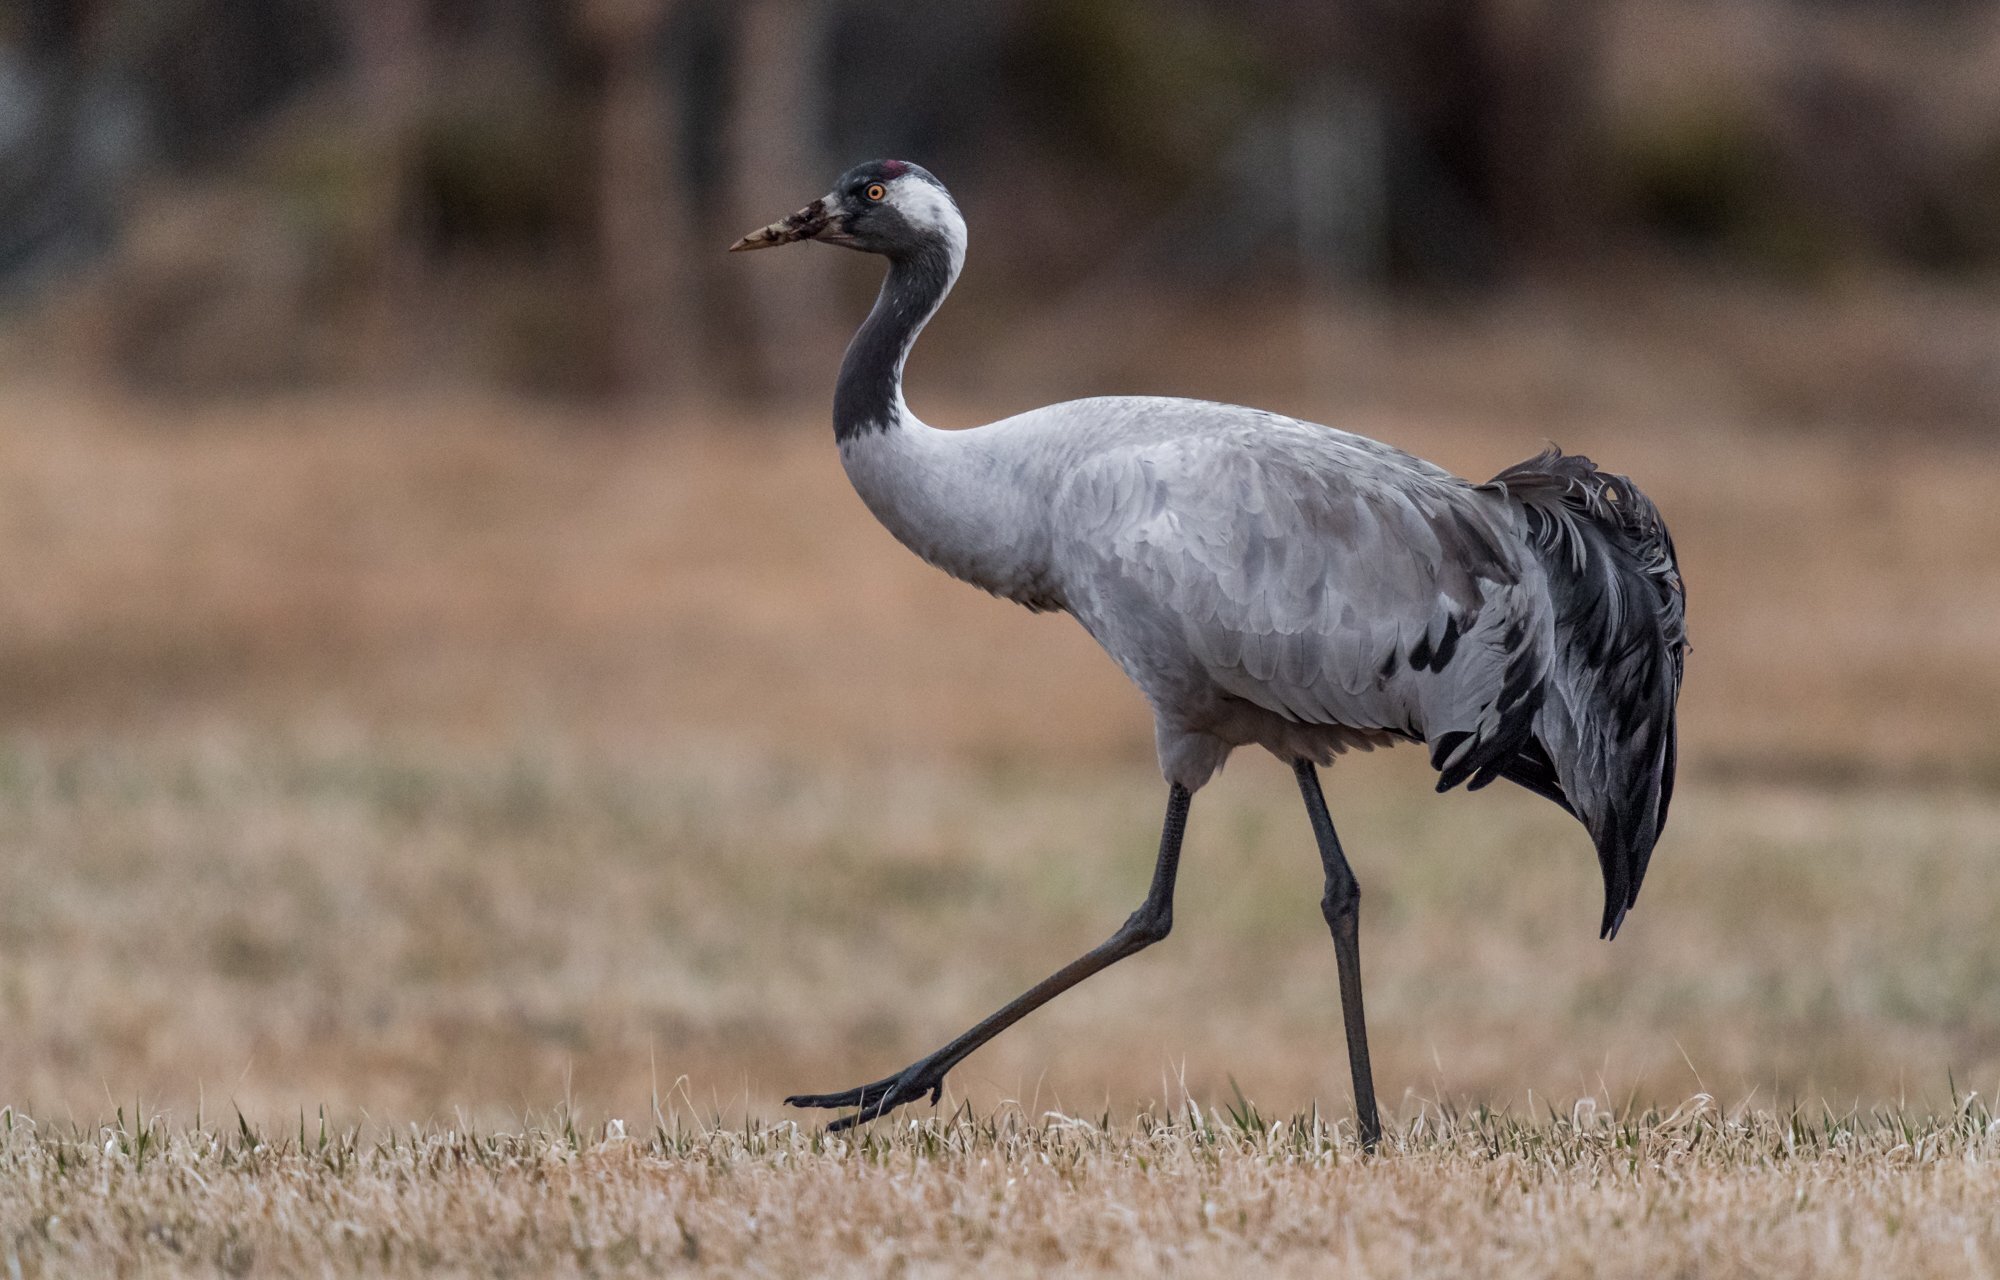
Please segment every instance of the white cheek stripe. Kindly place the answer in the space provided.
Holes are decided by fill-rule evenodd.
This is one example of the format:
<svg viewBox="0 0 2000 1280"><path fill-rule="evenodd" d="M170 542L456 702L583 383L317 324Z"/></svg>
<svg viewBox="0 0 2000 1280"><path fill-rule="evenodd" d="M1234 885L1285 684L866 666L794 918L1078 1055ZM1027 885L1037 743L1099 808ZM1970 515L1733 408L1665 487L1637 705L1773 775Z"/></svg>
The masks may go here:
<svg viewBox="0 0 2000 1280"><path fill-rule="evenodd" d="M935 187L919 178L907 177L889 184L887 202L913 224L933 229L942 235L949 245L955 269L963 262L966 243L966 231L963 219L953 202Z"/></svg>

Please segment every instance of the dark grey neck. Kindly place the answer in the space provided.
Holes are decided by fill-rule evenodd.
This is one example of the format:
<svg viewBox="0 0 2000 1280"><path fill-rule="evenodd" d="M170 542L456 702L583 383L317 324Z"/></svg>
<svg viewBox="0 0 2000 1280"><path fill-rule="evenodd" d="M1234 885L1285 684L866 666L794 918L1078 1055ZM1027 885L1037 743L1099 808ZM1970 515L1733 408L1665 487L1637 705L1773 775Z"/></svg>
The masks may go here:
<svg viewBox="0 0 2000 1280"><path fill-rule="evenodd" d="M950 250L941 241L928 243L906 255L891 256L889 270L873 308L850 343L841 366L834 399L835 438L843 442L872 432L889 430L899 418L903 364L914 341L950 289L954 275Z"/></svg>

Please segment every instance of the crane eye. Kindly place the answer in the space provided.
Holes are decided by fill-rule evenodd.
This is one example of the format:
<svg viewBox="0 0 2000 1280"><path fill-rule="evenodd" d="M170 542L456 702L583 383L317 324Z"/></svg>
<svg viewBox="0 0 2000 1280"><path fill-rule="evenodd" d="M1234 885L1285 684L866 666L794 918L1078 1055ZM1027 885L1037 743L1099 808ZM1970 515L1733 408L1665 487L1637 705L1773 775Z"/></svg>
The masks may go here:
<svg viewBox="0 0 2000 1280"><path fill-rule="evenodd" d="M880 183L873 183L866 187L864 194L867 199L872 202L880 202L886 197L886 187Z"/></svg>

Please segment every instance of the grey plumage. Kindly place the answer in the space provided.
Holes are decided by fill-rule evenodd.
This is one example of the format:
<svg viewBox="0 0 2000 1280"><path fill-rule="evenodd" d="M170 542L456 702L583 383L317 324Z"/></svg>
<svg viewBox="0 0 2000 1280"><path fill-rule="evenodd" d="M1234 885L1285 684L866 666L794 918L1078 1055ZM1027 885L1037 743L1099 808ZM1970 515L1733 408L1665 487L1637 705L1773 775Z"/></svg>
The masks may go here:
<svg viewBox="0 0 2000 1280"><path fill-rule="evenodd" d="M923 557L962 578L1033 607L1071 611L1138 685L1155 713L1163 772L1197 791L1237 745L1325 763L1338 751L1405 740L1427 742L1443 788L1509 778L1576 813L1597 844L1607 883L1603 931L1609 937L1633 902L1672 790L1674 715L1684 637L1681 586L1670 540L1653 504L1628 480L1552 449L1477 486L1377 441L1251 409L1187 400L1123 397L1065 403L963 433L911 427L905 449L877 432L842 447L854 483L885 524Z"/></svg>
<svg viewBox="0 0 2000 1280"><path fill-rule="evenodd" d="M836 438L850 480L878 519L914 552L957 577L1034 609L1069 611L1141 689L1153 711L1160 762L1173 798L1152 895L1115 938L906 1072L854 1091L796 1099L803 1106L862 1106L862 1119L941 1087L944 1072L985 1039L1081 977L1165 935L1186 804L1238 746L1262 746L1295 766L1322 851L1364 1141L1378 1131L1367 1068L1354 923L1359 894L1311 771L1343 750L1409 741L1426 743L1442 789L1509 779L1553 801L1582 821L1596 846L1606 893L1600 932L1612 937L1635 900L1673 792L1676 702L1685 650L1683 593L1670 539L1655 506L1628 481L1553 448L1478 485L1377 441L1249 408L1178 399L1119 397L1067 402L974 429L938 432L911 415L902 397L902 367L913 340L949 290L964 258L964 225L940 183L912 165L880 161L851 170L822 201L739 242L740 249L813 237L886 255L891 265L880 298L850 347L836 398Z"/></svg>

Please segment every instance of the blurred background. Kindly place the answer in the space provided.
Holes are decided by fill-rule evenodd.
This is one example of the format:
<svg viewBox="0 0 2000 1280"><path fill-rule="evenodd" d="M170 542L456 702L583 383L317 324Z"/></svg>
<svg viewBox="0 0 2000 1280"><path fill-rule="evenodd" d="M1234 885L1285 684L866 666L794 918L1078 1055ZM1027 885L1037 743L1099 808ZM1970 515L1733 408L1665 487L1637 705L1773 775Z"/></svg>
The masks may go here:
<svg viewBox="0 0 2000 1280"><path fill-rule="evenodd" d="M1370 997L1384 1100L1672 1099L1880 1101L2000 1083L2000 457L2000 8L1991 0L995 0L938 7L827 0L9 0L0 25L0 1037L0 1103L89 1117L119 1101L406 1118L583 1103L636 1116L673 1087L702 1110L772 1115L782 1094L872 1079L946 1037L1109 930L1142 894L1159 804L1145 709L1082 633L951 584L892 544L846 487L826 430L832 375L880 264L814 248L734 259L721 250L877 155L920 161L952 187L972 230L969 267L910 368L917 412L952 427L1087 393L1160 392L1246 402L1372 434L1480 479L1553 440L1637 478L1673 523L1691 595L1683 791L1644 900L1615 948L1593 941L1598 876L1581 830L1526 794L1432 797L1420 755L1355 758L1333 771L1334 804L1368 892ZM1247 1092L1268 1112L1347 1105L1315 860L1284 771L1245 757L1197 806L1181 932L1021 1026L959 1073L967 1096L1116 1109Z"/></svg>
<svg viewBox="0 0 2000 1280"><path fill-rule="evenodd" d="M1422 351L1384 369L1314 323L1385 305L1507 330L1493 306L1531 293L1625 358L1713 383L1706 396L1770 419L1965 423L2000 404L1978 287L2000 263L2000 12L1970 0L1793 3L1441 0L1418 4L1015 0L920 13L899 4L673 0L16 0L0 23L0 282L19 358L148 395L231 397L315 388L475 386L589 405L652 399L662 428L705 405L821 397L866 274L805 256L747 266L715 252L741 231L794 209L861 157L915 156L945 178L969 215L978 250L950 335L925 353L927 386L1056 394L1109 381L1204 383L1226 368L1249 390L1404 404L1415 394L1491 407L1494 395L1574 410L1659 397L1656 388L1512 353L1515 378L1440 374ZM1828 351L1860 293L1896 323L1858 351ZM1190 370L1173 341L1214 349L1217 329L1238 338Z"/></svg>

